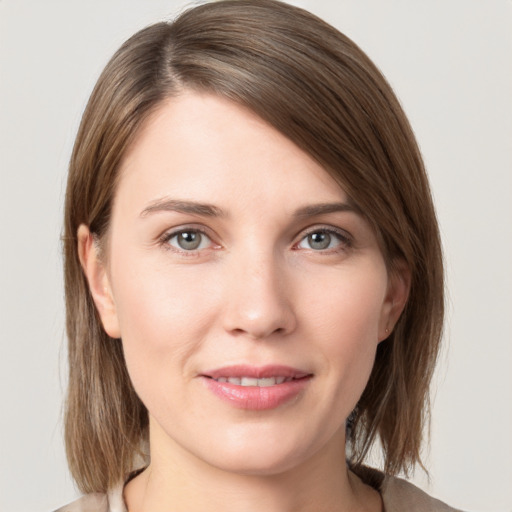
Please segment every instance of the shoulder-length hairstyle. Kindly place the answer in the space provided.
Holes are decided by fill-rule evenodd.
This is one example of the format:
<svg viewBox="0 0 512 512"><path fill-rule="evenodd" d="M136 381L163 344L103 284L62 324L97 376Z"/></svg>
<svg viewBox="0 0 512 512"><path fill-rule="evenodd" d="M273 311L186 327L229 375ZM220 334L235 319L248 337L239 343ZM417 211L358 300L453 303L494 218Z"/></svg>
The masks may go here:
<svg viewBox="0 0 512 512"><path fill-rule="evenodd" d="M126 41L103 70L85 109L70 161L65 207L64 247L67 332L69 343L69 383L65 421L66 450L71 471L82 492L102 492L124 479L142 454L148 435L148 413L133 389L126 369L121 341L109 338L102 327L79 262L76 230L85 223L98 240L106 237L120 163L144 122L163 102L186 89L219 95L251 110L319 162L339 184L375 230L390 272L405 263L411 274L409 301L392 334L378 346L375 364L368 383L349 422L347 459L356 468L363 463L373 442L380 440L386 473L394 474L420 463L420 450L429 403L429 386L440 343L443 315L443 270L439 232L426 173L413 132L394 93L374 64L352 41L331 26L306 11L274 0L225 0L194 7L171 22L161 22L145 28Z"/></svg>

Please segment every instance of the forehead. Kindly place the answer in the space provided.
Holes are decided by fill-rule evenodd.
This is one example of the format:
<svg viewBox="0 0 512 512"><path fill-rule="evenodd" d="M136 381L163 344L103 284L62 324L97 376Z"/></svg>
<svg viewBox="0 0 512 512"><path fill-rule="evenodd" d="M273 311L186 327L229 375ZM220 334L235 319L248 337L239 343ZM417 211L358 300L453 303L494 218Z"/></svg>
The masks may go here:
<svg viewBox="0 0 512 512"><path fill-rule="evenodd" d="M161 104L141 129L125 157L121 166L116 202L143 207L143 203L168 196L180 199L207 202L255 204L278 202L285 208L296 208L297 203L347 201L346 194L326 171L311 157L286 137L250 111L224 98L209 94L200 94L187 91Z"/></svg>

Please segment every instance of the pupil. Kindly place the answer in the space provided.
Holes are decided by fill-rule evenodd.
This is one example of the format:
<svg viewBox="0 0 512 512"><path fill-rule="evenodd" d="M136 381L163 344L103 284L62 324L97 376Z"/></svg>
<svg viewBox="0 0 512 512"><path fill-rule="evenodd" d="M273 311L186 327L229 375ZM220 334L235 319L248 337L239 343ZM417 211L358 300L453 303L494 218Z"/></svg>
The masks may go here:
<svg viewBox="0 0 512 512"><path fill-rule="evenodd" d="M200 245L201 239L200 234L193 232L183 232L178 235L178 243L181 248L187 250L191 250L195 249Z"/></svg>
<svg viewBox="0 0 512 512"><path fill-rule="evenodd" d="M313 233L308 236L309 240L310 246L315 249L326 249L330 245L331 239L330 235L327 233Z"/></svg>

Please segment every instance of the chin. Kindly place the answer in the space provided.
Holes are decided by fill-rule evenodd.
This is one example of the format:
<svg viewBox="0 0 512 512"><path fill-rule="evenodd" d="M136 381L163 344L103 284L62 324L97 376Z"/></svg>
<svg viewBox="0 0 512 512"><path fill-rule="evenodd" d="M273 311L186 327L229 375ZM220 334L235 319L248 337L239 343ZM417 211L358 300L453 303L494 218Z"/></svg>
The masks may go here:
<svg viewBox="0 0 512 512"><path fill-rule="evenodd" d="M211 461L211 465L216 467L221 470L242 475L259 476L263 477L279 475L291 470L299 465L306 457L295 449L287 453L270 453L267 448L264 453L262 450L258 451L244 450L244 453L226 454Z"/></svg>
<svg viewBox="0 0 512 512"><path fill-rule="evenodd" d="M207 451L206 456L201 457L210 465L224 471L243 475L264 476L270 476L282 474L300 466L322 450L326 446L322 439L312 439L308 443L300 432L293 433L281 431L277 433L271 429L253 427L249 432L232 431L228 439L217 439L212 441L212 449ZM225 449L219 449L222 445Z"/></svg>

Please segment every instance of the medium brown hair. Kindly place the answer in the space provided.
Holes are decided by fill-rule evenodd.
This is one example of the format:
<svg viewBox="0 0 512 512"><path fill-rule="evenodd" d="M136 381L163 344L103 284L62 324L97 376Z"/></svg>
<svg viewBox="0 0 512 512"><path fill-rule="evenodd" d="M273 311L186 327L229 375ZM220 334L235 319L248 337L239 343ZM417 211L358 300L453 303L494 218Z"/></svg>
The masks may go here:
<svg viewBox="0 0 512 512"><path fill-rule="evenodd" d="M71 471L82 492L105 491L130 473L148 435L148 414L129 381L120 340L110 339L103 330L80 265L77 247L77 228L84 223L100 241L107 231L120 163L143 123L162 102L186 89L218 94L250 109L318 161L339 184L375 230L391 273L399 262L407 264L412 279L408 303L391 336L379 344L371 377L348 424L349 461L356 467L363 462L371 445L379 438L383 448L386 472L393 474L419 463L422 434L428 411L428 390L440 343L443 314L443 271L439 233L425 169L412 130L390 86L368 57L346 36L306 11L272 0L226 0L199 6L183 13L173 22L158 23L141 30L122 45L101 74L84 113L71 158L66 196L64 243L67 328L69 343L69 383L65 423L67 454Z"/></svg>

